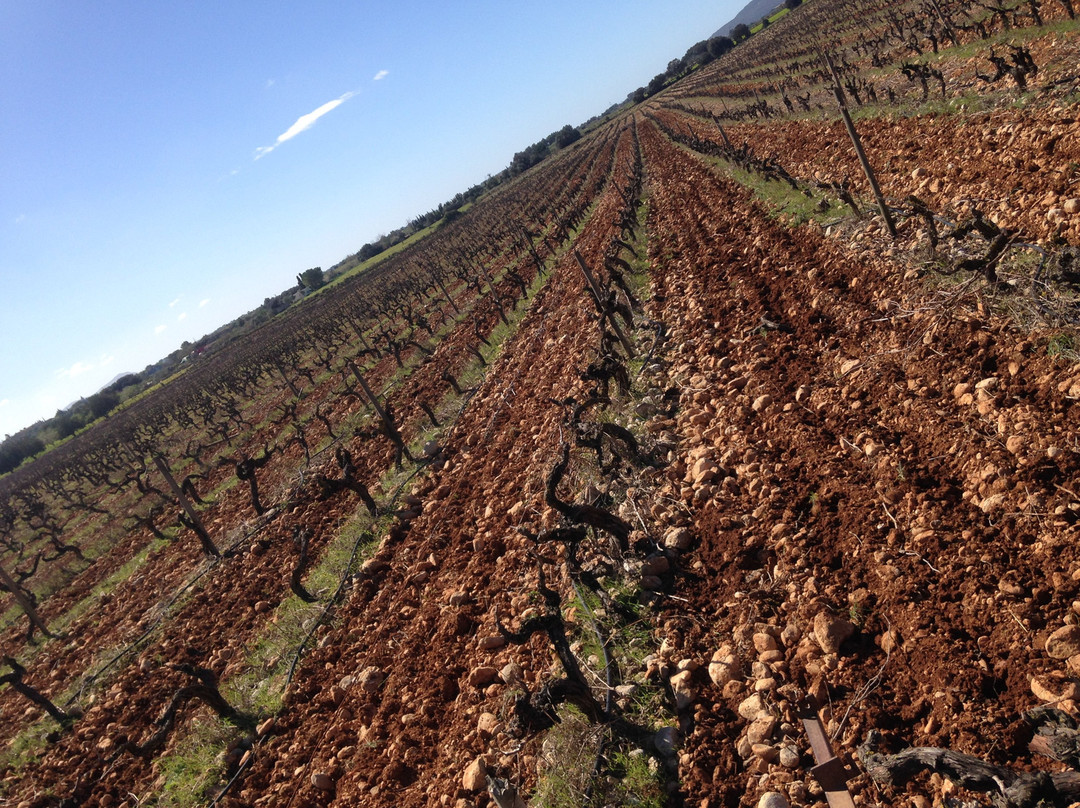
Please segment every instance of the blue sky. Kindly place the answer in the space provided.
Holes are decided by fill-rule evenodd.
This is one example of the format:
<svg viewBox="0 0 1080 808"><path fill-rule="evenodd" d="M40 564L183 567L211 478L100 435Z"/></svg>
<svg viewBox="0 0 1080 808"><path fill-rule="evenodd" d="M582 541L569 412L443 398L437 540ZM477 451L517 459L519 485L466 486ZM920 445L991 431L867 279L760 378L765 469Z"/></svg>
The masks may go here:
<svg viewBox="0 0 1080 808"><path fill-rule="evenodd" d="M4 0L0 7L0 267L4 292L0 308L0 439L92 393L120 374L140 369L282 292L308 266L331 266L366 243L506 167L515 152L569 123L576 125L626 97L694 43L707 37L741 9L742 0L696 0L515 3L484 0L382 3L208 2L176 3Z"/></svg>

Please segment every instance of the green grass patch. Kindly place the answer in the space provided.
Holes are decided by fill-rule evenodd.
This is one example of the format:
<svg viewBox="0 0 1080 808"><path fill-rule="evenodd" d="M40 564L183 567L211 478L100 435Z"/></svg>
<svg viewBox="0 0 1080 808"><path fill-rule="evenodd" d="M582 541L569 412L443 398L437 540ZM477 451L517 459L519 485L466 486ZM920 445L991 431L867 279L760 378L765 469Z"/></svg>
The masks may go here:
<svg viewBox="0 0 1080 808"><path fill-rule="evenodd" d="M1046 347L1047 355L1052 358L1060 358L1069 362L1075 362L1080 361L1079 345L1075 333L1062 331L1052 336L1048 339Z"/></svg>
<svg viewBox="0 0 1080 808"><path fill-rule="evenodd" d="M242 731L234 725L215 717L200 717L193 720L185 736L174 752L162 756L156 763L162 782L161 790L152 804L161 808L177 808L181 806L204 805L208 803L219 786L223 785L225 777L225 755L220 751L240 739Z"/></svg>
<svg viewBox="0 0 1080 808"><path fill-rule="evenodd" d="M771 218L781 220L794 227L813 221L820 223L834 222L851 215L851 211L844 203L821 192L815 192L809 196L802 191L792 188L787 182L767 178L719 158L706 158L729 178L750 191L766 208Z"/></svg>

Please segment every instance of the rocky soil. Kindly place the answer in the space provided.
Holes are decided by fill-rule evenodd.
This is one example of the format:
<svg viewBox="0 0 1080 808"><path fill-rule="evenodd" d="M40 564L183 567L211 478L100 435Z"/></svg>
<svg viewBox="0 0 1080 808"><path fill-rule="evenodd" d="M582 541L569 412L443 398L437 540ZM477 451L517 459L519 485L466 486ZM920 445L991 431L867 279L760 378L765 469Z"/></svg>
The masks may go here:
<svg viewBox="0 0 1080 808"><path fill-rule="evenodd" d="M871 217L835 227L787 226L711 160L671 141L661 129L693 117L658 107L621 118L596 166L597 190L590 216L459 413L435 461L421 468L397 517L378 537L296 671L279 713L255 715L228 750L208 798L227 806L503 806L503 784L528 799L559 764L542 720L523 705L572 673L553 638L562 629L589 688L549 701L585 704L584 731L601 752L595 779L619 781L620 769L597 741L644 757L667 804L696 806L825 805L802 719L812 704L853 776L848 784L857 805L932 805L947 799L984 800L933 774L898 790L875 783L861 769L854 751L872 729L888 752L912 746L947 747L1006 767L1058 771L1062 765L1030 751L1025 712L1045 704L1076 715L1080 689L1080 366L1074 354L1048 351L1049 331L1019 329L996 291L967 282L930 286L920 220L906 217L894 244ZM268 503L289 499L291 509L254 517L243 486L222 489L212 527L238 550L223 562L204 562L191 542L170 544L111 596L71 640L46 646L27 675L46 693L58 693L106 649L121 648L169 612L167 625L99 691L81 701L85 715L3 780L6 804L21 806L167 804L162 756L121 753L127 742L142 743L185 675L161 661L209 667L223 682L251 673L253 652L287 594L295 528L311 530L315 555L363 505L352 495L323 500L296 484L304 454L293 445L262 480ZM1043 109L865 122L867 148L888 166L882 179L889 198L918 194L946 213L977 202L1025 240L1052 249L1080 246L1080 110L1073 99ZM598 319L573 251L594 268L604 267L614 240L632 240L641 309L625 327L635 355L622 360L631 387L570 415L596 387L586 370L603 354ZM780 159L796 177L836 180L859 171L836 122L792 121L731 127L730 135ZM648 645L608 670L589 645L594 614L578 588L592 581L603 591L601 620L631 607ZM438 360L392 394L413 438ZM0 694L0 731L9 739L40 715L9 689ZM393 454L384 442L347 441L362 468L388 468ZM211 710L203 704L187 709L163 751L170 754ZM631 696L651 688L660 695L652 713L638 712ZM75 590L46 604L50 620L79 599ZM629 429L639 446L613 440L604 423ZM435 360L463 351L450 337ZM621 217L629 208L641 224L628 232ZM569 448L564 475L554 474L564 446Z"/></svg>

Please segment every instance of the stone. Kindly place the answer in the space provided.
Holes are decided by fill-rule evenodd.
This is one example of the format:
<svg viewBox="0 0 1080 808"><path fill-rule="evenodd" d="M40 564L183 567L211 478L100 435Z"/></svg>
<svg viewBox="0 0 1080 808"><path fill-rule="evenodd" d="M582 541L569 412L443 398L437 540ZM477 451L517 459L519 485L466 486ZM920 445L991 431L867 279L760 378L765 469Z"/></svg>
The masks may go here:
<svg viewBox="0 0 1080 808"><path fill-rule="evenodd" d="M767 763L771 763L776 762L779 756L778 750L770 744L762 743L757 744L752 744L751 749L752 754L759 759Z"/></svg>
<svg viewBox="0 0 1080 808"><path fill-rule="evenodd" d="M477 792L486 789L486 778L487 770L485 762L482 757L478 757L468 765L463 773L461 782L464 789L470 792Z"/></svg>
<svg viewBox="0 0 1080 808"><path fill-rule="evenodd" d="M797 748L790 744L786 744L780 747L779 754L779 764L785 768L792 769L799 768L801 761L801 757Z"/></svg>
<svg viewBox="0 0 1080 808"><path fill-rule="evenodd" d="M785 795L779 792L772 791L762 794L757 803L757 808L790 808L790 805Z"/></svg>
<svg viewBox="0 0 1080 808"><path fill-rule="evenodd" d="M499 672L500 679L507 685L514 685L523 682L523 672L521 667L516 663L511 662L506 664Z"/></svg>
<svg viewBox="0 0 1080 808"><path fill-rule="evenodd" d="M755 693L739 703L737 710L738 714L748 721L752 722L770 715L770 712L764 699L760 693Z"/></svg>
<svg viewBox="0 0 1080 808"><path fill-rule="evenodd" d="M833 654L838 653L840 647L855 631L855 627L849 620L826 611L818 612L814 620L813 631L815 640L825 653Z"/></svg>
<svg viewBox="0 0 1080 808"><path fill-rule="evenodd" d="M696 696L696 689L693 683L693 672L689 670L684 670L671 677L670 682L673 693L675 697L677 709L683 710L690 706Z"/></svg>
<svg viewBox="0 0 1080 808"><path fill-rule="evenodd" d="M761 412L766 409L772 404L773 400L772 395L764 394L755 399L752 404L752 409L756 412Z"/></svg>
<svg viewBox="0 0 1080 808"><path fill-rule="evenodd" d="M478 642L478 647L482 650L495 650L501 648L506 645L506 640L503 636L497 635L492 635L490 636L482 637Z"/></svg>
<svg viewBox="0 0 1080 808"><path fill-rule="evenodd" d="M1051 673L1033 677L1030 685L1033 695L1044 703L1052 703L1067 700L1075 700L1080 693L1076 680L1061 673Z"/></svg>
<svg viewBox="0 0 1080 808"><path fill-rule="evenodd" d="M1072 214L1080 213L1080 198L1071 198L1064 201L1062 207L1065 213Z"/></svg>
<svg viewBox="0 0 1080 808"><path fill-rule="evenodd" d="M332 778L327 774L323 772L316 772L311 775L311 782L314 787L323 791L332 791L334 788L334 784Z"/></svg>
<svg viewBox="0 0 1080 808"><path fill-rule="evenodd" d="M695 486L699 486L713 481L717 475L717 467L715 461L707 457L703 457L696 461L691 470L691 477Z"/></svg>
<svg viewBox="0 0 1080 808"><path fill-rule="evenodd" d="M666 573L670 570L670 562L666 556L661 555L657 555L643 560L641 572L642 576L660 576Z"/></svg>
<svg viewBox="0 0 1080 808"><path fill-rule="evenodd" d="M1080 625L1067 625L1056 630L1047 638L1045 648L1046 652L1052 659L1065 660L1080 653Z"/></svg>
<svg viewBox="0 0 1080 808"><path fill-rule="evenodd" d="M256 735L261 738L267 736L274 728L276 722L274 717L270 717L257 725L256 730Z"/></svg>
<svg viewBox="0 0 1080 808"><path fill-rule="evenodd" d="M364 669L357 678L357 683L363 692L376 693L386 677L379 668L373 666Z"/></svg>
<svg viewBox="0 0 1080 808"><path fill-rule="evenodd" d="M758 632L753 637L753 642L755 649L759 654L769 651L776 651L778 648L776 638L769 634L764 632Z"/></svg>
<svg viewBox="0 0 1080 808"><path fill-rule="evenodd" d="M467 681L471 687L484 687L499 680L499 670L490 666L481 666L472 670Z"/></svg>
<svg viewBox="0 0 1080 808"><path fill-rule="evenodd" d="M1080 654L1078 654L1068 658L1067 663L1067 667L1070 673L1071 673L1075 676L1080 675Z"/></svg>
<svg viewBox="0 0 1080 808"><path fill-rule="evenodd" d="M689 530L685 527L673 527L666 531L663 538L663 545L666 549L682 551L688 549L692 543L692 536Z"/></svg>
<svg viewBox="0 0 1080 808"><path fill-rule="evenodd" d="M1006 442L1006 449L1011 453L1015 455L1020 453L1026 444L1025 439L1020 435L1010 435Z"/></svg>
<svg viewBox="0 0 1080 808"><path fill-rule="evenodd" d="M679 730L675 727L663 727L653 735L654 745L662 757L672 757L675 753L678 747L680 740Z"/></svg>
<svg viewBox="0 0 1080 808"><path fill-rule="evenodd" d="M731 650L729 646L724 646L716 651L708 667L709 676L712 682L719 687L723 687L739 675L741 667L737 656Z"/></svg>
<svg viewBox="0 0 1080 808"><path fill-rule="evenodd" d="M751 745L766 742L772 739L779 723L777 717L766 715L755 719L747 728L746 737Z"/></svg>
<svg viewBox="0 0 1080 808"><path fill-rule="evenodd" d="M495 714L488 712L482 712L478 720L477 729L480 734L485 737L491 737L495 735L498 725L498 719Z"/></svg>

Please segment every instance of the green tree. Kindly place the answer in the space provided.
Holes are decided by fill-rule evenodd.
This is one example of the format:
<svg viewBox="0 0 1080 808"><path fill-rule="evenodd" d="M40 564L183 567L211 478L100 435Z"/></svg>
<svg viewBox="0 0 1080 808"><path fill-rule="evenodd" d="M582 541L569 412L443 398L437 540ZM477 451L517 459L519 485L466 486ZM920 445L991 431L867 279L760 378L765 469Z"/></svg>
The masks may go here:
<svg viewBox="0 0 1080 808"><path fill-rule="evenodd" d="M785 0L784 4L789 10L793 10L801 4L802 0Z"/></svg>
<svg viewBox="0 0 1080 808"><path fill-rule="evenodd" d="M581 138L581 131L568 124L556 133L555 140L555 145L561 149L567 147Z"/></svg>
<svg viewBox="0 0 1080 808"><path fill-rule="evenodd" d="M299 289L304 290L313 291L321 287L325 284L325 280L323 270L319 267L313 267L297 275L297 284Z"/></svg>
<svg viewBox="0 0 1080 808"><path fill-rule="evenodd" d="M709 53L714 59L719 57L731 50L734 46L734 42L729 37L723 36L719 36L708 39L707 48Z"/></svg>
<svg viewBox="0 0 1080 808"><path fill-rule="evenodd" d="M746 40L751 34L749 26L744 23L740 23L731 30L731 39L736 43Z"/></svg>

